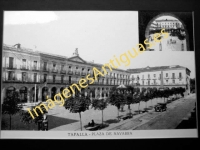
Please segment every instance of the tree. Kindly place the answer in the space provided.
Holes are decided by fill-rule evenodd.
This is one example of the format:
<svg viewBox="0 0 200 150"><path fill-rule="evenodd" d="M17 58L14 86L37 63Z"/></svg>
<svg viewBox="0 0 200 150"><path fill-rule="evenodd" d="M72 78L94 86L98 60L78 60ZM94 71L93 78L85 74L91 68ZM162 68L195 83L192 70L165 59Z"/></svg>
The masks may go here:
<svg viewBox="0 0 200 150"><path fill-rule="evenodd" d="M125 95L125 97L127 106L128 104L129 113L131 113L130 105L133 103L133 95L132 94L129 94Z"/></svg>
<svg viewBox="0 0 200 150"><path fill-rule="evenodd" d="M32 123L39 124L37 123L43 119L43 114L47 113L48 113L48 112L43 105L40 105L43 103L41 102L39 103L35 106L33 107L31 107L30 112L32 113L35 118L33 119L28 111L20 111L20 121L24 123L26 125ZM34 108L38 106L40 106L40 107L43 112L43 113L41 111L37 110L36 111L38 115L38 117L35 112L35 110L34 112L32 108Z"/></svg>
<svg viewBox="0 0 200 150"><path fill-rule="evenodd" d="M15 91L10 93L9 93L6 98L5 98L3 103L2 106L2 114L8 114L10 118L10 131L11 129L11 119L12 119L11 117L16 114L22 109L22 105L20 105L20 103L19 92Z"/></svg>
<svg viewBox="0 0 200 150"><path fill-rule="evenodd" d="M100 99L94 99L92 102L92 108L94 108L96 110L97 109L102 111L102 128L103 126L103 110L106 108L108 104L107 100L102 99L98 100Z"/></svg>
<svg viewBox="0 0 200 150"><path fill-rule="evenodd" d="M114 92L111 92L109 99L109 103L112 105L116 106L118 110L118 120L119 118L119 112L120 106L126 103L125 98L125 96L123 94L116 91L112 91Z"/></svg>
<svg viewBox="0 0 200 150"><path fill-rule="evenodd" d="M81 112L83 112L89 109L89 107L91 103L91 101L89 97L88 96L84 97L85 96L78 96L78 95L74 97L71 97L65 101L64 107L69 110L71 111L69 112L75 113L79 113L80 121L81 131L82 129L82 125L81 116Z"/></svg>
<svg viewBox="0 0 200 150"><path fill-rule="evenodd" d="M140 105L141 100L142 101L145 101L146 95L146 89L144 88L143 87L140 93L138 93L137 102L139 103L138 106L138 112L140 113L139 109Z"/></svg>

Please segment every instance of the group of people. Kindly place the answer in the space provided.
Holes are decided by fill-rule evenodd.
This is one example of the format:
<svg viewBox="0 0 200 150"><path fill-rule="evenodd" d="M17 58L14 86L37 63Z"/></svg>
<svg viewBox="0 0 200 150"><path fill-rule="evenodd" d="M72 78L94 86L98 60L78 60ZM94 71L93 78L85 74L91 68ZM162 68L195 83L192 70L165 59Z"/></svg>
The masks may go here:
<svg viewBox="0 0 200 150"><path fill-rule="evenodd" d="M88 125L89 127L93 127L95 124L94 120L92 120L91 123L89 121Z"/></svg>

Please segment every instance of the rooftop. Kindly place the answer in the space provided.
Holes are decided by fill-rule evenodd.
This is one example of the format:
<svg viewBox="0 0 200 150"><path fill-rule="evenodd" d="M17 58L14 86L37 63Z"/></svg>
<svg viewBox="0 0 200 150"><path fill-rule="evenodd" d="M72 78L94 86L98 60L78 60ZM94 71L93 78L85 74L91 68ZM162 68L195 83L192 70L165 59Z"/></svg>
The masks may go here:
<svg viewBox="0 0 200 150"><path fill-rule="evenodd" d="M184 68L189 70L190 71L188 68L181 66L177 65L173 65L171 66L162 66L150 67L148 66L144 68L129 69L126 71L128 71L136 73L144 72L155 71L167 70L172 69Z"/></svg>

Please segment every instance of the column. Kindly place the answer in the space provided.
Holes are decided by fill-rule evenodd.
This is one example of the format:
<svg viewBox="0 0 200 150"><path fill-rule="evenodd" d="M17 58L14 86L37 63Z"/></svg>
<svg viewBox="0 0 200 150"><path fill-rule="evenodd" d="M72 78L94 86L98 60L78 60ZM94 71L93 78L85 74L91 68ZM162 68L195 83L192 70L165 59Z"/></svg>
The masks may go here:
<svg viewBox="0 0 200 150"><path fill-rule="evenodd" d="M4 88L3 87L1 94L1 104L3 104L4 96L5 98L5 93L6 89Z"/></svg>
<svg viewBox="0 0 200 150"><path fill-rule="evenodd" d="M48 88L48 94L47 94L48 98L51 98L51 88ZM45 99L46 101L47 97L45 97Z"/></svg>
<svg viewBox="0 0 200 150"><path fill-rule="evenodd" d="M40 87L38 87L38 102L42 102L42 88Z"/></svg>
<svg viewBox="0 0 200 150"><path fill-rule="evenodd" d="M27 88L27 102L30 103L31 101L31 97L32 99L31 94L31 89L29 88ZM33 96L33 95L32 94L32 96Z"/></svg>

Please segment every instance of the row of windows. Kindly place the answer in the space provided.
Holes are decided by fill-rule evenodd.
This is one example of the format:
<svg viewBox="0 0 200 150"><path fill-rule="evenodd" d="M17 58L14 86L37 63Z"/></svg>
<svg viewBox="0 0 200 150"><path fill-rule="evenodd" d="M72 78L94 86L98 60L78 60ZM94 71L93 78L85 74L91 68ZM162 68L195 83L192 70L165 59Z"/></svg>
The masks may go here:
<svg viewBox="0 0 200 150"><path fill-rule="evenodd" d="M172 83L175 84L176 83L175 80L172 80ZM147 84L150 85L150 80L148 80ZM153 83L154 84L156 84L157 83L155 79ZM169 83L168 80L165 80L167 84ZM144 84L144 79L142 82L143 86ZM179 81L182 81L182 79L179 79Z"/></svg>
<svg viewBox="0 0 200 150"><path fill-rule="evenodd" d="M179 72L179 78L182 78L182 74L183 73ZM167 73L166 72L165 77L169 77L169 73ZM172 73L172 78L175 78L175 73ZM140 80L139 79L139 76L138 74L136 79ZM150 74L146 75L149 77L147 78L150 78ZM153 77L156 77L156 74L153 74ZM159 74L159 78L161 78L161 74ZM132 79L134 79L134 76L132 74ZM142 75L142 79L144 79L144 75Z"/></svg>
<svg viewBox="0 0 200 150"><path fill-rule="evenodd" d="M123 80L114 80L110 79L112 80L106 79L107 80L101 79L102 80L98 79L97 83L102 83L103 85L105 80L106 82L106 84L113 84L111 85L123 84L121 83L126 84L124 83L128 84L128 81L126 80L127 81ZM8 80L13 81L11 80L16 80L15 77L15 72L13 71L8 71ZM20 80L24 82L28 81L28 73L26 72L22 72L21 74L22 80ZM76 77L75 81L72 81L72 76L68 76L68 82L70 83L74 82L78 82L80 80L78 79L80 78ZM34 73L33 76L33 82L38 82L37 77L38 79L38 74L36 73ZM45 82L47 82L48 78L47 79L47 74L43 74L43 80L40 81ZM56 75L53 75L52 82L55 83L56 81ZM61 75L61 81L59 82L64 83L64 75Z"/></svg>
<svg viewBox="0 0 200 150"><path fill-rule="evenodd" d="M114 77L118 77L117 78L119 77L128 79L129 77L129 75L120 74L114 73L109 73L111 74L107 74ZM29 66L29 64L27 64L27 60L26 59L22 59L22 64L21 69L27 69L27 66ZM9 57L9 68L14 68L14 60L13 62L14 58L13 57ZM43 69L44 71L48 71L48 64L49 63L45 62L43 64ZM38 62L37 61L33 61L33 70L39 69L36 67L38 66ZM81 68L81 71L82 73L86 71L84 70L87 70L87 73L90 74L90 69ZM53 71L56 71L57 69L57 64L55 63L53 63ZM63 64L61 64L61 71L65 71L64 70L65 65ZM79 67L77 66L76 66L74 71L78 72L79 71ZM68 66L69 71L71 71L72 73L73 69L72 71L72 66Z"/></svg>

